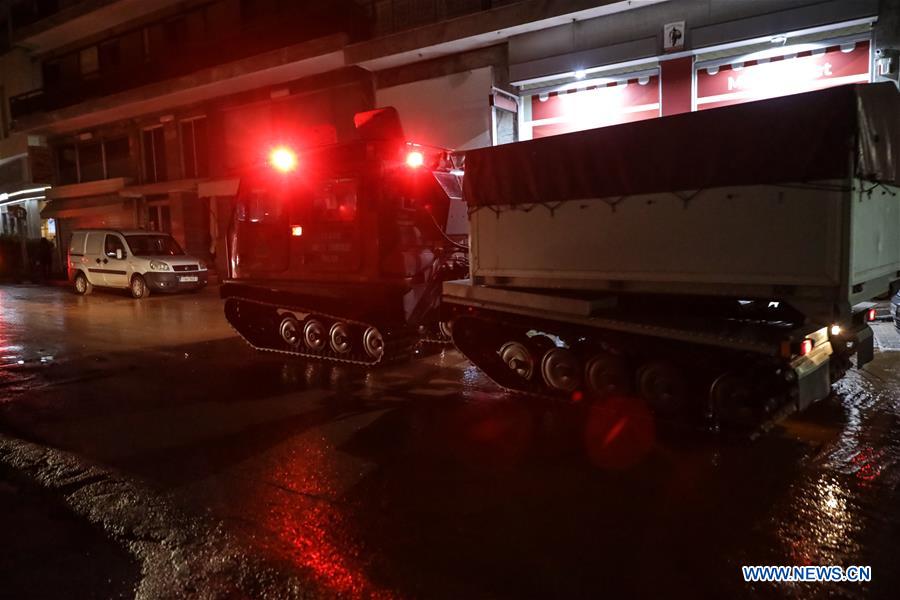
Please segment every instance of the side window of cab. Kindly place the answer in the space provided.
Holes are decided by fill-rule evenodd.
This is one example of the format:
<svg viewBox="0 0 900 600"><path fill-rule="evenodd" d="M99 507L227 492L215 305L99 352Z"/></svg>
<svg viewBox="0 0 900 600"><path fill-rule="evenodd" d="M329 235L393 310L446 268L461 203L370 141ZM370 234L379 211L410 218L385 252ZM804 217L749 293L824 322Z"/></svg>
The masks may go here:
<svg viewBox="0 0 900 600"><path fill-rule="evenodd" d="M105 240L104 247L104 251L107 258L120 260L126 258L126 253L124 243L118 235L111 234L107 234Z"/></svg>

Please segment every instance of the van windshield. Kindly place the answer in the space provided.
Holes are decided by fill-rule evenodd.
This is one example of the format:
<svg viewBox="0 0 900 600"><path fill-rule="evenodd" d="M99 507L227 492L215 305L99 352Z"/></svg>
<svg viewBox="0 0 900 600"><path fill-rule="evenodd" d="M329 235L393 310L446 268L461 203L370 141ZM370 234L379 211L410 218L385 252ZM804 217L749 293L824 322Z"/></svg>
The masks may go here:
<svg viewBox="0 0 900 600"><path fill-rule="evenodd" d="M133 255L141 256L168 256L183 255L184 252L175 240L170 235L141 235L125 236Z"/></svg>

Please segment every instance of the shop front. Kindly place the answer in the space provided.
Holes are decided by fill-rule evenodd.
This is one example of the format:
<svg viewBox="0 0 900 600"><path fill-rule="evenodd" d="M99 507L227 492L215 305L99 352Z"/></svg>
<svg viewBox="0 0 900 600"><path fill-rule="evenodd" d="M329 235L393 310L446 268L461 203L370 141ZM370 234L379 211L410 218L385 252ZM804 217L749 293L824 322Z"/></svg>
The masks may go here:
<svg viewBox="0 0 900 600"><path fill-rule="evenodd" d="M837 40L800 44L760 51L752 54L696 63L694 72L696 93L693 102L694 110L703 110L745 102L816 90L839 85L870 82L871 44L865 37L847 40Z"/></svg>
<svg viewBox="0 0 900 600"><path fill-rule="evenodd" d="M521 127L521 139L532 139L587 129L637 121L660 116L660 82L658 68L625 76L594 79L528 94L522 98L523 116Z"/></svg>
<svg viewBox="0 0 900 600"><path fill-rule="evenodd" d="M510 62L511 83L518 91L520 140L525 140L752 101L812 91L839 85L868 83L878 79L873 68L884 49L876 44L877 18L866 4L829 6L836 16L861 16L853 19L823 24L815 11L786 11L752 19L717 22L685 29L689 44L668 52L648 34L654 29L651 17L638 26L631 41L543 57L543 49L560 45L560 40L586 38L585 32L599 30L600 25L576 24L561 26L559 31L536 32L511 41L511 56L522 56L522 62ZM768 28L793 19L798 29L782 30ZM670 16L661 16L657 31L662 31ZM653 10L675 14L675 8L660 6Z"/></svg>

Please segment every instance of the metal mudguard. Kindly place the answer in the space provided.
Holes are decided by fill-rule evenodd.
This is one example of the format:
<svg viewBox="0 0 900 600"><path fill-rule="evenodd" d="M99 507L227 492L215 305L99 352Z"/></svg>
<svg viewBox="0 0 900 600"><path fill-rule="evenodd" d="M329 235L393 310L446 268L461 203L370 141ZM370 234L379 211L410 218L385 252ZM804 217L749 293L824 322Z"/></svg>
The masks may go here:
<svg viewBox="0 0 900 600"><path fill-rule="evenodd" d="M868 326L856 332L856 342L857 368L861 368L865 365L873 360L874 356L874 337L872 329Z"/></svg>

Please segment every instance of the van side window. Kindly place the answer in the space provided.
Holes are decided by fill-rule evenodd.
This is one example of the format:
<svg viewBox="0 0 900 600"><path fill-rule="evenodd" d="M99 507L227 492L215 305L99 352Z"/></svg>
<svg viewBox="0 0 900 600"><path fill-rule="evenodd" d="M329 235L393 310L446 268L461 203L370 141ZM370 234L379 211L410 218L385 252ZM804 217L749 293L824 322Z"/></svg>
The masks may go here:
<svg viewBox="0 0 900 600"><path fill-rule="evenodd" d="M125 258L126 254L124 245L119 236L107 234L105 240L105 253L108 258L117 258L117 250L121 250L121 257Z"/></svg>

